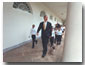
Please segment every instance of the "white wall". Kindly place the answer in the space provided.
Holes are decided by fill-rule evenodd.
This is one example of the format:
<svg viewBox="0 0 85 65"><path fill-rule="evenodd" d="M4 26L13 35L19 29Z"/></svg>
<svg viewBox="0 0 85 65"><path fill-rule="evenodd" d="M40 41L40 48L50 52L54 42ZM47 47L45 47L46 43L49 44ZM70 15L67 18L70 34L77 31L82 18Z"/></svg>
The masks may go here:
<svg viewBox="0 0 85 65"><path fill-rule="evenodd" d="M36 26L36 30L37 28L38 27L40 22L44 20L42 19L44 18L40 17L40 11L44 10L47 14L48 16L49 17L52 13L53 16L59 18L54 14L56 13L54 13L47 8L46 9L46 5L45 7L42 3L32 3L34 2L30 3L30 4L32 8L33 12L33 14L31 14L27 12L17 9L15 9L11 6L13 6L13 3L11 2L4 2L3 5L3 48L5 49L11 47L20 43L31 39L32 38L28 38L32 24L35 24ZM54 22L55 24L56 22L49 19L49 20L54 26Z"/></svg>

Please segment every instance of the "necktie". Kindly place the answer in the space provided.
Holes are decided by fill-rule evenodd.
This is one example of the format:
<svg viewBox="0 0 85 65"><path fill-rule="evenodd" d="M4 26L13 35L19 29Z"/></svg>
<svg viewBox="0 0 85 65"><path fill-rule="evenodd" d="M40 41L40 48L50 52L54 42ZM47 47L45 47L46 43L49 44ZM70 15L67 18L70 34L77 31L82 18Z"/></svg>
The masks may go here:
<svg viewBox="0 0 85 65"><path fill-rule="evenodd" d="M43 24L43 29L45 30L46 29L45 24L44 22Z"/></svg>

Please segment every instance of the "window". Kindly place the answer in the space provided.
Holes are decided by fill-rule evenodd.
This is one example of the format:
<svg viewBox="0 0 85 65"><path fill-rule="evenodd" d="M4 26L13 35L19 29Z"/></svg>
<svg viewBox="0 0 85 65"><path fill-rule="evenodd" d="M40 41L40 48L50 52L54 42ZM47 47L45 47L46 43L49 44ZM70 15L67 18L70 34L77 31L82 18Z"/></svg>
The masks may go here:
<svg viewBox="0 0 85 65"><path fill-rule="evenodd" d="M17 8L23 10L24 11L28 11L26 12L32 13L32 8L31 8L29 3L23 2L14 2L13 4L13 8Z"/></svg>
<svg viewBox="0 0 85 65"><path fill-rule="evenodd" d="M46 15L45 11L41 11L40 13L40 17L44 17Z"/></svg>
<svg viewBox="0 0 85 65"><path fill-rule="evenodd" d="M53 16L51 14L50 19L53 20Z"/></svg>

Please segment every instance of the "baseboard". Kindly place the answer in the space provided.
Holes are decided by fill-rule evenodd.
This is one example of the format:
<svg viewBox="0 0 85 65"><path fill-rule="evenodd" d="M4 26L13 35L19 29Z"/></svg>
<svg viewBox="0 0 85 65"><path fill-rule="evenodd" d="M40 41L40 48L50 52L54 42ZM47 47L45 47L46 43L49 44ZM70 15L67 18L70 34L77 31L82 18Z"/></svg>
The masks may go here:
<svg viewBox="0 0 85 65"><path fill-rule="evenodd" d="M8 48L3 49L3 53L5 53L9 51L19 47L26 44L30 43L32 40L27 40L29 41L25 41L23 42L18 44ZM41 37L36 38L39 39Z"/></svg>

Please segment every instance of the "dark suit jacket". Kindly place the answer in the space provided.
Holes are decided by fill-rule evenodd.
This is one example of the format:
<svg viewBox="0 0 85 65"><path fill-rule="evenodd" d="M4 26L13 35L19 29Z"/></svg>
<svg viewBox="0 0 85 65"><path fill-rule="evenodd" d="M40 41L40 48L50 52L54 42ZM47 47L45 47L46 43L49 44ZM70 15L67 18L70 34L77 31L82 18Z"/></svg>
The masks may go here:
<svg viewBox="0 0 85 65"><path fill-rule="evenodd" d="M38 28L37 33L41 30L41 37L44 38L49 38L47 37L51 36L51 29L52 27L50 22L47 22L47 25L45 31L43 28L43 23L45 22L41 22Z"/></svg>

